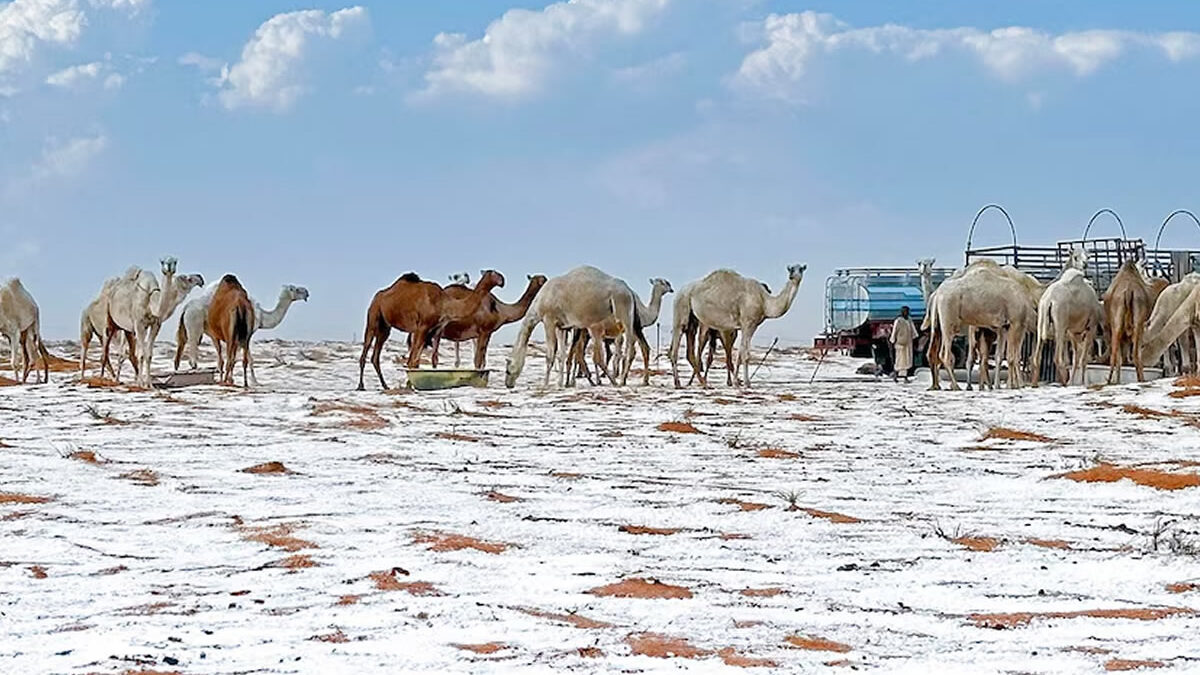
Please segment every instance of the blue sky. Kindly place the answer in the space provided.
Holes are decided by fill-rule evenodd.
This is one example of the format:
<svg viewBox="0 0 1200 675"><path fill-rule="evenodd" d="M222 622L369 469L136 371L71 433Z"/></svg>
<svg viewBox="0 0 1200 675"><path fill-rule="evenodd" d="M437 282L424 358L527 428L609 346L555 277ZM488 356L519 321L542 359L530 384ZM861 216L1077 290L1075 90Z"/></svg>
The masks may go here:
<svg viewBox="0 0 1200 675"><path fill-rule="evenodd" d="M410 269L439 282L452 272L494 267L510 278L502 298L518 297L527 273L554 275L587 262L626 279L645 297L650 276L665 276L678 287L724 265L780 287L792 262L808 262L809 274L788 317L765 325L759 336L806 341L821 328L823 279L834 266L908 264L925 255L958 266L969 221L979 207L994 200L1010 209L1025 244L1078 236L1095 209L1113 207L1133 234L1150 239L1172 208L1198 208L1200 7L1192 3L1045 2L799 2L736 0L579 0L568 3L494 1L365 4L155 0L15 0L0 5L0 276L19 275L39 300L48 337L75 337L80 312L107 276L175 254L183 272L234 273L267 305L283 283L307 285L313 295L277 330L278 337L358 339L372 293ZM1164 237L1165 243L1200 248L1200 233L1180 219ZM980 227L980 242L1004 242L1003 223L990 214Z"/></svg>

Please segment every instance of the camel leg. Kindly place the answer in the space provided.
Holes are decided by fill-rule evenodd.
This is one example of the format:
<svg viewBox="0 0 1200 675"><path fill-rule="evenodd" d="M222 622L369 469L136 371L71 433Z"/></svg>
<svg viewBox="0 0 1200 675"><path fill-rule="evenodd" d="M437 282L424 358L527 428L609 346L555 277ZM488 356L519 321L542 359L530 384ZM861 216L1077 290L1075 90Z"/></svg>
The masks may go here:
<svg viewBox="0 0 1200 675"><path fill-rule="evenodd" d="M741 367L744 379L742 385L746 388L751 388L749 367L751 354L751 346L753 335L758 326L742 326L742 336L740 348L737 358L738 363Z"/></svg>
<svg viewBox="0 0 1200 675"><path fill-rule="evenodd" d="M643 356L644 371L643 380L643 386L650 386L650 351L648 342L641 330L637 330L635 335L639 347Z"/></svg>
<svg viewBox="0 0 1200 675"><path fill-rule="evenodd" d="M486 366L486 355L488 347L490 341L491 333L482 333L474 340L474 363L476 370L483 370Z"/></svg>
<svg viewBox="0 0 1200 675"><path fill-rule="evenodd" d="M382 350L390 334L391 328L389 324L384 323L376 327L371 355L371 362L379 380L382 389L386 391L388 387L381 370L380 358Z"/></svg>
<svg viewBox="0 0 1200 675"><path fill-rule="evenodd" d="M1133 327L1132 344L1132 355L1137 375L1138 382L1145 382L1144 366L1141 349L1143 333L1146 323L1135 315L1135 319Z"/></svg>
<svg viewBox="0 0 1200 675"><path fill-rule="evenodd" d="M1118 317L1119 320L1114 321L1111 328L1110 345L1110 370L1108 380L1108 384L1113 384L1119 381L1119 370L1122 365L1122 347L1121 343L1123 339L1123 317Z"/></svg>
<svg viewBox="0 0 1200 675"><path fill-rule="evenodd" d="M437 369L439 361L440 344L442 337L440 330L433 335L432 344L431 367Z"/></svg>
<svg viewBox="0 0 1200 675"><path fill-rule="evenodd" d="M1008 378L1008 389L1021 389L1021 376L1020 359L1024 333L1024 326L1011 325L1006 332L1007 336L1003 339L1007 346ZM1000 370L999 364L997 364L997 376Z"/></svg>
<svg viewBox="0 0 1200 675"><path fill-rule="evenodd" d="M1056 369L1056 377L1063 386L1067 386L1073 376L1074 363L1068 364L1068 337L1065 330L1060 336L1056 336L1054 360ZM1076 342L1074 362L1079 360L1079 348ZM1037 373L1035 369L1035 378Z"/></svg>
<svg viewBox="0 0 1200 675"><path fill-rule="evenodd" d="M966 368L966 390L970 391L973 389L972 380L972 373L974 369L975 360L979 350L980 335L978 330L973 328L968 328L967 334L968 340ZM985 385L987 366L986 361L987 357L985 353L981 359L983 362L980 369L980 390L984 389Z"/></svg>
<svg viewBox="0 0 1200 675"><path fill-rule="evenodd" d="M597 369L597 378L601 383L606 377L613 386L618 386L618 380L613 374L607 366L604 356L604 337L602 332L596 327L588 328L592 345L592 352L593 362Z"/></svg>
<svg viewBox="0 0 1200 675"><path fill-rule="evenodd" d="M669 357L674 385L676 389L681 388L681 382L678 371L678 352L681 340L684 330L677 324L673 326L671 341L669 348Z"/></svg>
<svg viewBox="0 0 1200 675"><path fill-rule="evenodd" d="M80 349L80 378L86 377L86 365L88 349L93 336L93 332L89 326L81 330Z"/></svg>
<svg viewBox="0 0 1200 675"><path fill-rule="evenodd" d="M30 352L29 347L29 340L32 328L30 327L20 333L21 350L23 358L22 364L23 366L23 373L21 379L21 383L27 383L28 377L33 368L33 356ZM14 361L14 371L16 365Z"/></svg>
<svg viewBox="0 0 1200 675"><path fill-rule="evenodd" d="M692 368L692 374L689 379L688 386L694 381L699 379L701 386L705 386L704 372L701 365L700 354L702 347L697 343L703 341L698 339L698 326L689 329L686 335L686 339L687 359Z"/></svg>
<svg viewBox="0 0 1200 675"><path fill-rule="evenodd" d="M1035 346L1033 356L1033 370L1031 380L1031 386L1036 389L1040 383L1040 372L1042 361L1042 352L1045 342L1040 336L1035 341ZM1058 342L1056 338L1056 345L1055 349L1057 355L1057 346ZM1056 372L1056 379L1060 374Z"/></svg>
<svg viewBox="0 0 1200 675"><path fill-rule="evenodd" d="M704 367L702 359L704 351L704 346L707 344L709 327L702 323L698 323L697 332L696 351L694 357L693 367L699 379L702 388L709 388L708 373Z"/></svg>
<svg viewBox="0 0 1200 675"><path fill-rule="evenodd" d="M252 372L252 360L249 342L247 342L243 347L243 381L244 387L250 387L250 379Z"/></svg>
<svg viewBox="0 0 1200 675"><path fill-rule="evenodd" d="M18 360L20 336L8 335L10 346L10 364L13 370L13 378L15 382L20 379L19 370L20 366Z"/></svg>
<svg viewBox="0 0 1200 675"><path fill-rule="evenodd" d="M544 328L546 343L546 370L544 382L544 387L549 389L550 383L550 374L557 360L557 357L560 327L547 319ZM559 382L560 386L564 383L560 372L560 378Z"/></svg>
<svg viewBox="0 0 1200 675"><path fill-rule="evenodd" d="M109 351L113 334L117 331L117 327L110 321L106 328L105 332L101 337L101 356L100 377L103 378L106 367L110 367L110 363ZM113 379L119 383L119 371Z"/></svg>
<svg viewBox="0 0 1200 675"><path fill-rule="evenodd" d="M957 381L954 371L954 360L952 348L952 342L953 338L957 333L957 327L952 326L947 318L941 317L942 321L941 334L941 350L940 359L950 375L949 380L949 385L950 389L955 391L962 390Z"/></svg>

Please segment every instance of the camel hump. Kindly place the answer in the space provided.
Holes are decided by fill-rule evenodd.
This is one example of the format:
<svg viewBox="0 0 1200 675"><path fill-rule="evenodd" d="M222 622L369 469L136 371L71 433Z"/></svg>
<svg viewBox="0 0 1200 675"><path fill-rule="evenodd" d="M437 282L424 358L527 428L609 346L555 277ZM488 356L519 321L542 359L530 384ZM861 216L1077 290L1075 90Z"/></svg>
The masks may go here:
<svg viewBox="0 0 1200 675"><path fill-rule="evenodd" d="M239 280L235 275L231 274L226 274L221 278L220 284L223 285L232 286L236 288L243 288Z"/></svg>
<svg viewBox="0 0 1200 675"><path fill-rule="evenodd" d="M414 272L408 272L400 277L400 280L405 282L414 283L422 281L418 274Z"/></svg>

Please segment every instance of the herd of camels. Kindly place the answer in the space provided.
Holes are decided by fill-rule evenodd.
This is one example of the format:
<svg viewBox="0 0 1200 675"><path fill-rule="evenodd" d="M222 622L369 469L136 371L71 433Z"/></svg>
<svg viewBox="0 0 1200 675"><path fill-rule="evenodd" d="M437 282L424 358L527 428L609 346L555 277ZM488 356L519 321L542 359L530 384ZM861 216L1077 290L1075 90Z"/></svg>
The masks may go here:
<svg viewBox="0 0 1200 675"><path fill-rule="evenodd" d="M960 388L953 374L952 342L964 332L968 339L968 374L979 356L981 386L999 386L1002 355L1007 358L1009 388L1019 388L1027 367L1036 387L1043 343L1053 340L1058 381L1065 384L1076 379L1090 360L1097 338L1110 363L1109 382L1115 381L1121 366L1131 359L1141 382L1145 364L1157 363L1169 347L1190 331L1195 351L1200 354L1200 273L1193 272L1174 285L1148 276L1141 260L1125 263L1101 299L1086 276L1086 256L1075 249L1057 279L1046 286L1016 268L981 259L966 266L933 288L933 259L918 261L927 310L922 329L929 334L928 356L934 389L940 388L940 370L950 370L950 388ZM515 303L501 302L492 292L506 283L502 273L485 269L472 287L466 275L454 275L445 287L409 272L375 294L368 309L357 386L361 391L368 354L382 388L388 389L380 364L381 351L393 328L408 334L407 368L419 368L424 349L432 348L431 364L436 368L441 340L459 343L474 340L474 368L485 369L489 340L503 325L522 322L505 369L505 386L513 388L524 367L532 331L541 323L546 337L544 386L557 371L559 385L571 385L580 374L595 383L585 358L589 343L598 378L626 385L639 347L643 357L643 382L649 384L649 346L643 331L658 321L665 295L675 291L666 279L652 279L648 305L626 282L588 265L554 278L530 274L525 291ZM669 355L675 387L682 387L677 363L682 341L693 375L704 387L718 341L725 350L727 384L749 387L750 348L756 331L766 319L781 317L789 310L803 279L806 265L790 265L784 287L776 295L762 282L722 268L680 289L674 301ZM83 310L80 327L80 374L86 374L89 344L99 336L101 349L100 373L119 381L122 360L109 358L113 339L122 337L139 386L150 387L152 348L160 330L192 290L206 285L200 274L177 274L176 259L161 260L161 277L135 266L104 283L98 296ZM307 288L284 285L274 308L268 311L252 299L236 277L227 273L212 291L185 304L179 317L174 365L177 372L185 355L192 370L198 367L199 342L207 335L216 347L220 382L232 385L239 350L244 385L256 384L249 341L258 330L278 327L294 302L308 300ZM26 382L39 358L44 366L36 381L49 381L49 356L41 337L38 305L17 278L0 285L0 333L9 339L14 376ZM1032 363L1023 363L1020 355L1026 339L1036 340ZM987 356L996 342L996 374L989 380Z"/></svg>

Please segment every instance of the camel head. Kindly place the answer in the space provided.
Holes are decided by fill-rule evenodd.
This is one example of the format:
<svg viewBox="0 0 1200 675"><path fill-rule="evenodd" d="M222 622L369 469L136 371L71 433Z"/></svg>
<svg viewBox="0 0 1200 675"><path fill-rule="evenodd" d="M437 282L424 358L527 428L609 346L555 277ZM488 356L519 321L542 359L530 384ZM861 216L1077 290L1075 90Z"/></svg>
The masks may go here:
<svg viewBox="0 0 1200 675"><path fill-rule="evenodd" d="M649 280L653 290L659 290L663 294L672 293L673 289L671 285L667 280L660 278L652 278Z"/></svg>
<svg viewBox="0 0 1200 675"><path fill-rule="evenodd" d="M544 275L539 274L537 275L527 275L527 279L530 287L536 290L540 290L549 279Z"/></svg>
<svg viewBox="0 0 1200 675"><path fill-rule="evenodd" d="M307 301L309 297L309 291L304 287L289 285L285 285L283 288L283 295L293 301Z"/></svg>
<svg viewBox="0 0 1200 675"><path fill-rule="evenodd" d="M498 287L503 288L505 284L505 279L503 275L497 271L488 269L480 272L480 279L475 288L484 288L489 289Z"/></svg>
<svg viewBox="0 0 1200 675"><path fill-rule="evenodd" d="M451 284L467 286L470 282L469 273L465 272L452 274L448 277Z"/></svg>
<svg viewBox="0 0 1200 675"><path fill-rule="evenodd" d="M802 281L804 273L808 265L804 264L788 265L789 280L793 280L799 283Z"/></svg>
<svg viewBox="0 0 1200 675"><path fill-rule="evenodd" d="M931 258L923 258L916 261L920 275L932 274L933 266L935 262L935 258L929 257Z"/></svg>
<svg viewBox="0 0 1200 675"><path fill-rule="evenodd" d="M204 287L205 281L201 274L189 274L176 277L174 282L181 296L185 296L193 289L199 287Z"/></svg>
<svg viewBox="0 0 1200 675"><path fill-rule="evenodd" d="M1069 253L1065 269L1075 269L1080 271L1086 273L1087 261L1086 251L1082 248L1076 247L1072 247Z"/></svg>
<svg viewBox="0 0 1200 675"><path fill-rule="evenodd" d="M171 256L167 256L160 260L162 274L165 276L169 275L173 275L176 273L177 265L177 259Z"/></svg>
<svg viewBox="0 0 1200 675"><path fill-rule="evenodd" d="M524 359L523 355L517 358L521 363L515 362L513 358L506 359L505 382L505 386L510 389L514 387L522 369Z"/></svg>

